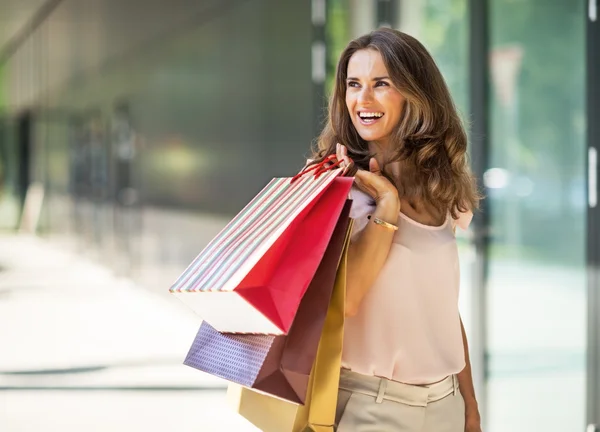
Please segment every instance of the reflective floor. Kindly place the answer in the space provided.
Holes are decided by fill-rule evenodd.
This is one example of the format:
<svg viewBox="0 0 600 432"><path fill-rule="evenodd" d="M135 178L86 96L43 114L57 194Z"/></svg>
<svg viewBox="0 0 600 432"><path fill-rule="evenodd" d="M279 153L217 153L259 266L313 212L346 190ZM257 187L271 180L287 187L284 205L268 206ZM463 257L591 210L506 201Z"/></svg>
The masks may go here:
<svg viewBox="0 0 600 432"><path fill-rule="evenodd" d="M225 399L225 383L181 364L201 321L178 300L166 294L168 282L164 280L164 289L141 287L124 278L118 278L105 267L56 243L33 238L9 236L0 238L0 347L4 347L0 356L0 431L211 431L229 430L242 432L256 430L227 406ZM503 275L490 289L490 300L498 308L514 311L510 320L489 316L489 337L495 350L490 355L486 423L488 432L530 431L547 430L566 432L582 430L572 419L583 419L584 356L583 319L561 315L565 309L583 309L586 294L570 287L579 285L577 276L566 269L540 269L538 276L524 275L507 261L496 272ZM541 298L552 299L541 308L531 307ZM530 343L529 332L537 328L536 345ZM544 410L545 406L561 404L561 410Z"/></svg>
<svg viewBox="0 0 600 432"><path fill-rule="evenodd" d="M18 432L42 432L50 431L77 432L109 432L118 431L137 432L170 431L183 432L258 431L242 418L233 413L223 402L224 391L35 391L11 391L0 393L0 422L3 431Z"/></svg>
<svg viewBox="0 0 600 432"><path fill-rule="evenodd" d="M0 430L13 432L72 431L145 431L256 431L254 427L232 411L225 401L225 383L181 364L199 325L199 320L176 302L143 289L127 280L117 278L104 268L76 255L37 239L24 237L3 237L0 241L0 345L2 349L0 357Z"/></svg>

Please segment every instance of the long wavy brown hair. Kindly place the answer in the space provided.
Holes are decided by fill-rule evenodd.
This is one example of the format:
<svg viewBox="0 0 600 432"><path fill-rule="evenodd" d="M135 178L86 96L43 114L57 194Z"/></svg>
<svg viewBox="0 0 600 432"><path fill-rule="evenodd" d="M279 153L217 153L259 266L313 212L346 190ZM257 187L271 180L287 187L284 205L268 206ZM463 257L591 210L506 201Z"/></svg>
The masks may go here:
<svg viewBox="0 0 600 432"><path fill-rule="evenodd" d="M392 29L382 28L351 41L342 53L337 67L335 83L329 106L328 120L313 149L312 158L315 164L329 155L336 153L336 144L341 143L347 147L349 157L353 159L356 168L368 170L371 153L367 142L361 138L352 123L345 101L348 63L353 54L360 50L371 49L379 52L393 83L405 98L404 109L392 140L396 144L390 156L383 164L382 173L396 185L401 196L412 201L428 203L442 214L449 211L455 219L459 212L477 209L480 198L475 181L469 168L467 154L467 135L445 82L432 57L421 43L407 34ZM389 163L401 161L401 178L394 178L388 168Z"/></svg>

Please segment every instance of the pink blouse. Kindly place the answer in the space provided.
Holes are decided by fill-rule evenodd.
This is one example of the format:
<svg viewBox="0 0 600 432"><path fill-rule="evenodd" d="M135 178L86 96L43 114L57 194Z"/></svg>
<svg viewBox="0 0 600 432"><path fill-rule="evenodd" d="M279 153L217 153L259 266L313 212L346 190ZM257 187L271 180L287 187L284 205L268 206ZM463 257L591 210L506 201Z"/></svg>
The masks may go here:
<svg viewBox="0 0 600 432"><path fill-rule="evenodd" d="M472 213L465 213L456 221L449 216L442 226L434 227L421 224L400 213L397 223L399 227L386 262L374 284L366 294L359 308L357 315L346 319L342 363L343 367L362 374L382 377L410 384L423 384L437 382L452 374L460 372L465 366L465 360L458 306L459 286L459 266L457 245L453 229L455 224L466 230L472 217ZM369 223L367 216L374 211L375 204L371 197L354 188L351 193L353 204L351 215L355 220L353 238Z"/></svg>

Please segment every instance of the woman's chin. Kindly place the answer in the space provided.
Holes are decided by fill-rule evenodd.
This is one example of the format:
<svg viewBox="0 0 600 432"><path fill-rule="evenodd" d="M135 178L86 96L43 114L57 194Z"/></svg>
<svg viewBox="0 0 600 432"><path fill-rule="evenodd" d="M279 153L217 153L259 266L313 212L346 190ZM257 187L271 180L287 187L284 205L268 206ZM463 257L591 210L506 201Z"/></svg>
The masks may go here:
<svg viewBox="0 0 600 432"><path fill-rule="evenodd" d="M364 140L368 142L373 142L380 141L384 138L384 134L379 133L375 133L371 131L362 131L358 130L359 136Z"/></svg>

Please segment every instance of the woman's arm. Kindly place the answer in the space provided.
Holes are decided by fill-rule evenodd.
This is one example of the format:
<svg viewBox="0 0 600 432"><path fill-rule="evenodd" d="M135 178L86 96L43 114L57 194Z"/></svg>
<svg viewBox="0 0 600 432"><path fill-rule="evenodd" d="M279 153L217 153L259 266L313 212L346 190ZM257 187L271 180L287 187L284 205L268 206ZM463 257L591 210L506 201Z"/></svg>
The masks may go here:
<svg viewBox="0 0 600 432"><path fill-rule="evenodd" d="M369 290L386 261L394 236L395 230L373 223L369 223L351 244L348 253L348 262L345 311L347 316L354 316L358 311L365 294ZM380 167L375 158L371 158L369 162L369 170L358 170L355 175L355 183L357 187L371 196L376 203L376 210L372 215L372 219L377 218L393 225L397 224L401 206L396 187L382 175ZM336 156L346 172L352 165L352 161L348 156L346 147L337 143Z"/></svg>
<svg viewBox="0 0 600 432"><path fill-rule="evenodd" d="M475 396L469 352L468 344L465 330L461 319L460 320L466 366L458 375L459 387L465 402L465 432L481 432L481 420L477 401Z"/></svg>
<svg viewBox="0 0 600 432"><path fill-rule="evenodd" d="M348 255L346 294L346 304L345 308L347 316L355 316L365 294L374 283L386 260L390 250L395 231L369 222L365 228L352 243L349 248ZM393 198L383 199L378 203L372 218L378 218L384 221L396 225L400 208L399 200Z"/></svg>

